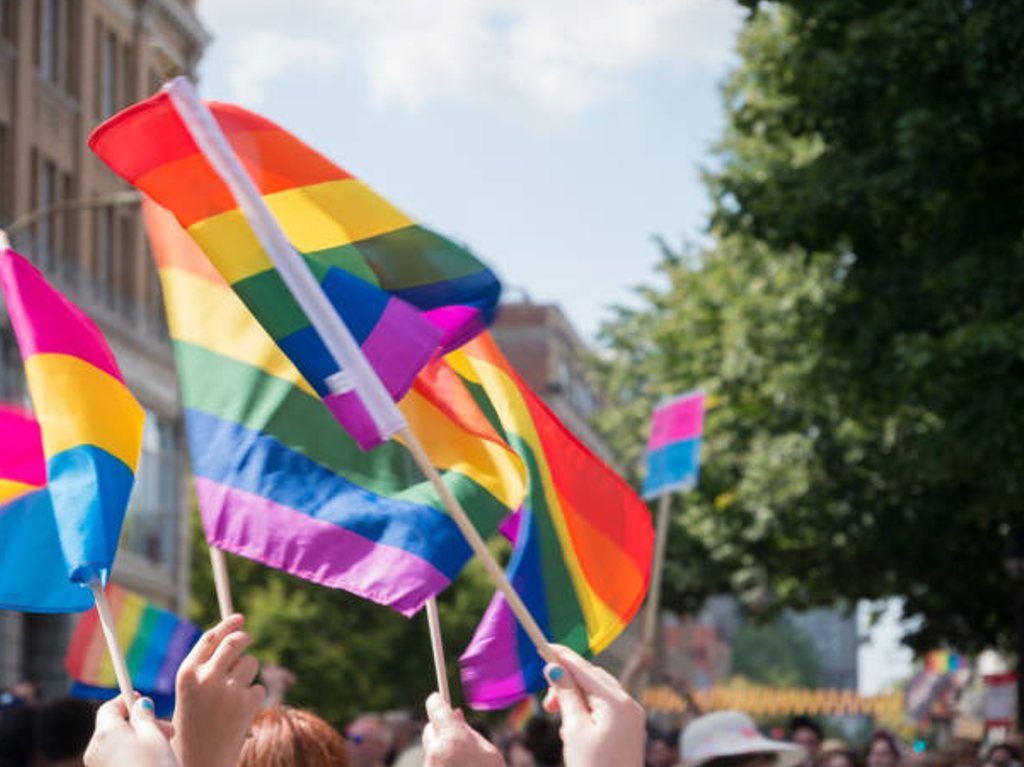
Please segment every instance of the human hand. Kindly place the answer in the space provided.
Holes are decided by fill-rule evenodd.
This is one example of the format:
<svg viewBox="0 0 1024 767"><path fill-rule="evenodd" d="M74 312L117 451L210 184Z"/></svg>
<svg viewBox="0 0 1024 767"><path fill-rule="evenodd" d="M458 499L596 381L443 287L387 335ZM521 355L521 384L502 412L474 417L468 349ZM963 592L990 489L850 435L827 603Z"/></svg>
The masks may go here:
<svg viewBox="0 0 1024 767"><path fill-rule="evenodd" d="M103 704L97 711L95 731L87 747L84 757L85 767L120 767L124 765L143 765L147 767L178 767L179 763L169 741L174 731L171 723L156 719L152 701L147 698L138 698L129 711L123 696L119 696Z"/></svg>
<svg viewBox="0 0 1024 767"><path fill-rule="evenodd" d="M262 686L252 684L260 667L255 657L243 653L253 640L241 629L245 618L236 614L222 621L203 635L181 665L176 680L176 708L174 716L175 734L173 740L174 748L184 767L235 767L253 718L263 703L266 693Z"/></svg>
<svg viewBox="0 0 1024 767"><path fill-rule="evenodd" d="M562 719L561 730L565 767L639 767L643 765L645 741L645 715L641 706L627 694L618 681L606 671L588 662L567 647L551 645L560 665L546 665L545 672L551 686L544 702L544 708L550 712L560 711Z"/></svg>
<svg viewBox="0 0 1024 767"><path fill-rule="evenodd" d="M454 710L435 692L429 696L426 702L426 709L429 721L423 732L423 742L425 753L424 767L505 767L505 761L495 746L474 730L466 723L461 710Z"/></svg>

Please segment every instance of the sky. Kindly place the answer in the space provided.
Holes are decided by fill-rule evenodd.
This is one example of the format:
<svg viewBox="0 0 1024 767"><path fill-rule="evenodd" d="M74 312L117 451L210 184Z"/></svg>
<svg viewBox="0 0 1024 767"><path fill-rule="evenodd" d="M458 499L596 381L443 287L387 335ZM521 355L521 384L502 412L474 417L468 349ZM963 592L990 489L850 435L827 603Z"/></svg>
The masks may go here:
<svg viewBox="0 0 1024 767"><path fill-rule="evenodd" d="M657 280L655 234L674 244L700 239L709 205L699 175L724 121L718 88L734 60L734 39L744 14L735 3L723 0L306 0L299 4L269 0L202 0L197 11L214 38L199 69L205 97L238 102L277 121L372 186L418 220L469 245L500 274L509 296L561 304L584 337L592 338L613 304L630 302L632 286Z"/></svg>
<svg viewBox="0 0 1024 767"><path fill-rule="evenodd" d="M730 0L428 0L201 0L197 11L214 38L199 70L204 96L239 103L270 117L367 182L416 219L471 246L502 277L507 295L560 304L583 335L592 339L614 304L629 304L632 286L657 282L655 235L673 244L701 240L709 205L699 174L713 161L709 151L724 125L719 87L736 61L733 44L744 13ZM863 609L860 624L870 638L861 649L862 693L880 692L909 673L909 652L899 644L898 604L891 604L882 621L869 631Z"/></svg>

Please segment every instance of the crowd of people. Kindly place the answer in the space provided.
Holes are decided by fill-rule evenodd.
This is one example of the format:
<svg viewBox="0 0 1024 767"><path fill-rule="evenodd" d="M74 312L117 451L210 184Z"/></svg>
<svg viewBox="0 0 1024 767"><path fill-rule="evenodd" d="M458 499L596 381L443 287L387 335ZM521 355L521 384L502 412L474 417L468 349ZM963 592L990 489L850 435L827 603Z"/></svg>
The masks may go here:
<svg viewBox="0 0 1024 767"><path fill-rule="evenodd" d="M98 707L88 701L66 698L42 703L32 683L17 684L0 697L0 767L441 767L1022 767L1019 747L1011 742L996 744L983 753L962 747L936 752L905 752L893 734L879 730L862 752L825 735L818 723L804 716L792 720L787 738L771 739L762 735L751 718L738 711L722 711L695 717L682 733L649 728L642 707L628 694L622 682L565 647L554 647L558 662L544 669L550 686L543 702L544 713L533 717L522 730L493 732L449 705L436 692L427 699L422 727L416 714L406 711L360 715L341 733L313 712L283 705L284 692L293 677L284 669L269 667L260 677L260 664L247 651L252 640L243 628L244 619L236 614L205 633L179 669L176 682L176 704L172 721L157 719L152 700L138 696L130 703L121 695Z"/></svg>

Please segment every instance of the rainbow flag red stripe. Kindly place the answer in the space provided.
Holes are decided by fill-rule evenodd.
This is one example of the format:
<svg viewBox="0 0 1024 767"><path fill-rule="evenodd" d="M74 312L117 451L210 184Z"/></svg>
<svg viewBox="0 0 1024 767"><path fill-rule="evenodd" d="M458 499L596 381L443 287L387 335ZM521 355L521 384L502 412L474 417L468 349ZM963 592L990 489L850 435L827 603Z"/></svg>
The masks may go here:
<svg viewBox="0 0 1024 767"><path fill-rule="evenodd" d="M507 574L549 639L591 656L602 651L618 636L642 604L648 586L654 534L648 509L632 488L575 437L517 375L487 333L446 357L499 433L516 450L528 468L529 485ZM470 704L479 709L505 708L544 686L543 661L499 594L491 603L461 661L464 690Z"/></svg>
<svg viewBox="0 0 1024 767"><path fill-rule="evenodd" d="M481 330L493 317L500 286L495 276L464 248L419 225L348 173L267 119L232 105L210 104L211 111L284 232L319 280L322 288L394 399L399 399L436 351L454 348ZM376 433L353 393L332 394L326 381L339 371L323 342L286 287L232 195L190 135L167 92L163 92L113 117L93 132L89 145L112 169L174 214L221 274L341 422L367 450L389 436Z"/></svg>
<svg viewBox="0 0 1024 767"><path fill-rule="evenodd" d="M9 248L0 254L0 280L11 321L24 359L28 387L40 426L50 493L70 579L84 584L96 578L104 582L112 566L141 448L145 413L126 386L115 359L100 330L79 308L51 286L36 267Z"/></svg>
<svg viewBox="0 0 1024 767"><path fill-rule="evenodd" d="M201 635L200 629L194 624L130 591L112 584L106 588L120 646L124 652L130 675L136 688L144 693L173 694L178 668ZM91 611L82 616L73 634L65 660L66 671L76 682L93 687L117 688L117 681L96 611Z"/></svg>

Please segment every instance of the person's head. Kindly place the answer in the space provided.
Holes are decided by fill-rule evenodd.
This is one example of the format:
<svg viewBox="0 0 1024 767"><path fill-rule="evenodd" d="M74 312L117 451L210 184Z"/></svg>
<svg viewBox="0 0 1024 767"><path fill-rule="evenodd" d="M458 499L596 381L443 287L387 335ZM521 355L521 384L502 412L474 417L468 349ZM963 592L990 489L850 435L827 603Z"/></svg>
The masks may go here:
<svg viewBox="0 0 1024 767"><path fill-rule="evenodd" d="M28 767L32 762L34 747L34 728L35 710L27 706L20 705L0 708L0 767Z"/></svg>
<svg viewBox="0 0 1024 767"><path fill-rule="evenodd" d="M409 710L393 710L385 713L382 717L392 736L392 755L396 757L408 748L419 743L422 727Z"/></svg>
<svg viewBox="0 0 1024 767"><path fill-rule="evenodd" d="M32 681L24 680L14 684L9 691L12 697L21 702L27 705L38 705L40 697L38 685Z"/></svg>
<svg viewBox="0 0 1024 767"><path fill-rule="evenodd" d="M1014 762L1021 763L1021 754L1014 746L1008 743L997 743L990 748L986 757L986 762L993 764L996 767L1006 767Z"/></svg>
<svg viewBox="0 0 1024 767"><path fill-rule="evenodd" d="M303 767L348 767L349 762L345 741L338 732L322 719L311 712L284 706L273 706L259 710L251 725L251 736L246 739L236 767L286 767L299 764Z"/></svg>
<svg viewBox="0 0 1024 767"><path fill-rule="evenodd" d="M822 752L817 761L817 767L860 767L856 754L852 750L845 749L832 749Z"/></svg>
<svg viewBox="0 0 1024 767"><path fill-rule="evenodd" d="M686 727L680 741L680 749L684 767L795 767L804 756L804 751L799 747L789 743L768 739L759 733L752 719L741 711L720 711L697 717Z"/></svg>
<svg viewBox="0 0 1024 767"><path fill-rule="evenodd" d="M538 767L555 767L562 764L563 755L562 751L563 747L558 725L552 720L545 716L536 715L532 717L527 723L524 734L526 746L532 753Z"/></svg>
<svg viewBox="0 0 1024 767"><path fill-rule="evenodd" d="M884 731L878 731L872 737L869 743L866 760L867 767L897 767L901 761L901 753L895 738L891 733Z"/></svg>
<svg viewBox="0 0 1024 767"><path fill-rule="evenodd" d="M86 749L94 731L96 715L96 706L93 702L71 698L60 698L38 707L35 723L35 734L37 749L50 765L80 765Z"/></svg>
<svg viewBox="0 0 1024 767"><path fill-rule="evenodd" d="M812 718L805 716L798 716L791 719L789 730L789 739L804 749L807 755L807 762L813 762L817 758L823 739L823 732L819 724Z"/></svg>
<svg viewBox="0 0 1024 767"><path fill-rule="evenodd" d="M392 734L381 716L374 714L366 714L358 717L346 728L345 735L348 745L349 756L353 767L377 767L384 764L391 749L392 741Z"/></svg>
<svg viewBox="0 0 1024 767"><path fill-rule="evenodd" d="M646 751L646 762L652 767L675 767L679 761L679 731L654 731L649 734Z"/></svg>

